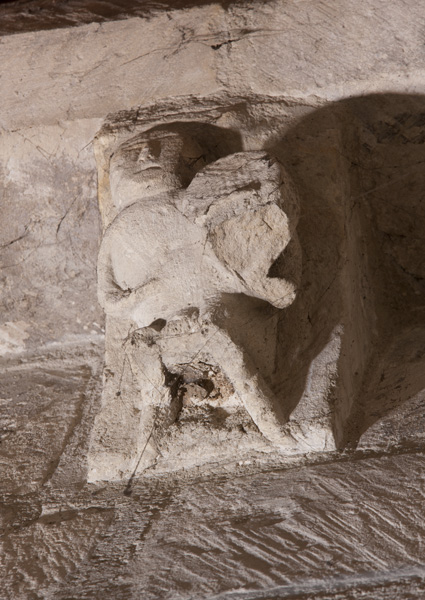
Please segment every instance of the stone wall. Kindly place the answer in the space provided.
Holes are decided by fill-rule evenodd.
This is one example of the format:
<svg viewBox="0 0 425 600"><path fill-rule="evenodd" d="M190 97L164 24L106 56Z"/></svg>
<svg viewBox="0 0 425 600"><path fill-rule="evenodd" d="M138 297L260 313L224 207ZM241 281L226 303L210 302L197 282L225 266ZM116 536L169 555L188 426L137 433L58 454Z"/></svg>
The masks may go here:
<svg viewBox="0 0 425 600"><path fill-rule="evenodd" d="M39 336L42 342L62 339L67 334L82 335L103 326L95 298L93 265L98 227L95 212L95 169L91 141L109 113L141 107L162 119L169 98L178 98L179 111L195 103L200 111L205 100L214 96L217 105L237 100L250 104L252 98L280 99L279 123L261 124L263 140L298 119L300 115L328 103L355 95L389 92L416 94L423 91L421 28L420 7L413 3L394 2L389 9L385 3L355 5L341 2L331 7L322 2L291 5L268 2L247 6L240 2L154 10L153 14L116 21L79 25L78 15L87 14L77 2L73 7L76 27L70 28L59 18L62 7L48 7L41 3L18 3L2 6L5 22L19 22L22 11L43 15L44 22L64 28L3 36L0 49L1 109L0 113L2 193L7 199L1 205L10 228L2 237L6 290L13 290L19 300L11 303L10 291L6 291L2 339L9 340L7 348L23 348L21 340ZM21 262L27 263L31 274L22 277ZM65 240L68 231L74 241L74 248ZM64 285L67 289L66 298L60 300ZM58 253L57 260L49 258L53 251ZM61 257L61 242L66 255Z"/></svg>
<svg viewBox="0 0 425 600"><path fill-rule="evenodd" d="M425 106L424 16L420 3L400 0L393 2L203 2L22 2L0 5L0 282L1 451L8 598L126 598L236 598L294 597L357 598L365 591L375 597L422 598L424 570L420 551L423 493L419 466L423 452L424 238L423 182ZM217 224L208 212L193 217L193 232L234 277L212 309L207 296L183 314L171 308L190 269L176 259L180 278L162 313L147 323L133 311L116 314L106 301L102 274L109 259L108 232L115 230L137 255L138 229L124 228L130 202L112 173L117 154L151 131L173 132L201 149L202 164L178 183L173 170L160 204L165 214L179 208L171 240L188 206L221 206ZM246 240L235 224L238 217L255 238L257 224L266 230L254 258L268 269L263 280L243 257ZM288 263L297 266L295 291L285 306L267 293L271 285L286 280ZM237 169L252 219L223 210L222 197L241 198L233 168ZM265 240L277 222L288 249L268 250ZM151 291L173 272L161 267L148 281ZM111 293L125 302L138 287L121 284ZM243 384L255 392L257 403L244 396ZM235 232L238 243L226 244L226 230ZM149 417L151 396L160 408ZM168 254L182 249L163 242ZM271 226L258 218L274 214ZM201 359L209 366L198 375Z"/></svg>

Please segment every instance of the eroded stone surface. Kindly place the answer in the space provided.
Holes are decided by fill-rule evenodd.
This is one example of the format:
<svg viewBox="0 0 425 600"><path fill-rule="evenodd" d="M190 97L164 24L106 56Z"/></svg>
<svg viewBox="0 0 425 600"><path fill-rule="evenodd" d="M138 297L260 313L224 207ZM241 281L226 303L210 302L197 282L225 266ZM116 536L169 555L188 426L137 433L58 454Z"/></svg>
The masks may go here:
<svg viewBox="0 0 425 600"><path fill-rule="evenodd" d="M423 102L419 98L390 96L350 100L309 114L290 128L283 118L280 135L276 131L282 115L278 101L258 108L255 103L245 112L235 105L209 107L209 124L205 123L206 110L192 113L195 120L168 125L171 131L192 132L192 142L179 142L187 161L196 166L185 183L177 184L175 166L163 178L154 149L167 125L155 129L152 143L136 131L149 129L150 112L112 115L97 140L103 221L106 228L99 264L101 302L111 318L110 330L114 345L107 354L106 386L111 385L110 399L105 404L105 429L109 420L128 430L117 414L131 414L131 406L137 406L138 418L127 417L134 433L156 419L143 412L139 398L150 397L152 390L139 394L140 382L150 375L163 404L161 422L177 422L184 403L178 385L208 380L207 371L216 363L213 347L223 356L230 385L226 393L244 398L237 381L249 381L249 373L228 366L243 363L227 349L240 347L243 362L255 371L277 421L275 426L258 414L265 409L258 386L255 392L259 409L243 399L242 403L265 439L289 453L327 450L357 443L360 435L382 414L364 406L380 403L378 380L404 354L403 370L411 359L399 349L397 359L388 355L388 344L397 346L413 327L410 353L418 357L418 374L421 368L421 342L414 325L420 323L423 293L419 241L421 237L421 175L412 176L413 163L421 165L420 124ZM131 436L111 437L111 448L123 447L115 457L114 478L151 465L155 453L148 450L156 430L164 440L165 426L149 425L137 443L130 442ZM280 230L275 250L266 237L279 227L278 204L273 205L274 172L253 175L266 156L257 150L235 153L236 146L263 147L281 167L281 181L289 181L294 201L286 198L285 187L281 191L290 242ZM164 443L163 464L176 464L175 455L201 462L216 452L211 447L205 454L192 444L171 450L179 436L172 433L172 444ZM265 285L279 285L285 275L296 284L290 301L279 305ZM199 134L203 127L214 133L226 158L213 157ZM402 210L398 191L408 176L411 193ZM240 137L229 146L229 130L217 125L230 122ZM163 367L175 377L176 397L172 395ZM254 327L257 319L259 329L250 337L242 332ZM136 199L157 191L153 202ZM120 409L122 383L128 404ZM197 440L195 415L189 437ZM272 134L259 116L266 113ZM398 406L409 397L410 390L398 398ZM384 205L379 191L388 188ZM416 376L415 389L422 389L422 381ZM263 242L256 248L249 245L257 238ZM123 152L130 158L123 169ZM191 313L183 317L185 302ZM157 263L156 277L149 269ZM116 347L125 353L118 360ZM229 270L238 276L229 279ZM178 317L180 324L169 324Z"/></svg>
<svg viewBox="0 0 425 600"><path fill-rule="evenodd" d="M188 501L178 496L179 480L164 479L158 483L159 502L144 478L138 485L147 487L147 497L133 516L115 517L115 486L107 486L108 503L93 504L85 495L79 507L46 490L57 482L82 481L86 476L87 443L100 397L100 375L96 375L97 391L85 395L87 414L78 416L83 426L72 436L84 383L72 375L86 373L85 361L59 366L64 389L71 391L65 412L59 407L66 394L53 391L54 403L46 407L48 392L37 394L38 387L24 383L30 369L21 369L11 398L5 428L7 449L22 462L21 477L14 471L4 483L23 493L7 498L3 514L17 526L5 536L9 597L59 596L89 597L95 593L138 597L143 592L157 594L212 596L257 585L257 597L276 586L285 586L278 594L309 596L315 576L321 579L317 597L358 597L363 590L377 597L422 595L422 571L411 571L421 560L419 523L422 500L421 455L412 451L422 447L422 398L423 299L419 242L421 237L422 149L418 124L424 111L422 98L391 95L350 100L306 115L290 125L275 102L267 106L275 135L269 142L265 124L255 131L256 107L242 137L250 152L260 143L276 155L289 171L299 197L300 215L296 230L303 250L302 275L295 302L283 310L277 326L280 357L277 374L282 377L275 388L285 400L287 412L308 423L317 423L327 410L318 402L320 391L346 391L342 381L358 380L341 421L341 444L359 445L369 451L384 450L390 455L375 460L373 470L364 473L355 454L351 460L323 465L315 499L310 499L311 477L300 482L298 519L284 539L297 539L307 518L309 531L331 531L315 555L305 556L292 546L282 555L279 544L275 570L270 576L271 549L281 534L272 527L265 551L261 527L251 535L261 547L245 560L263 565L240 574L246 548L211 574L217 550L194 545L193 555L180 536L159 552L158 535L149 547L141 539L140 521L152 509L152 526L169 532L176 515L161 528L164 495L171 494L182 507ZM206 468L209 475L216 473L252 473L282 461L238 413L225 429L223 415L204 410L205 388L195 382L186 392L182 426L190 433L194 454L204 447L203 460L217 456ZM241 301L239 295L229 302L226 324L237 342L252 352L266 377L268 360L255 344L264 323L274 323L275 309L257 299ZM40 426L27 430L29 422L20 404L29 392L28 402L41 406L35 424L50 415L61 421L54 430ZM138 562L138 548L149 553L151 564L169 564L171 574L152 579ZM34 383L59 382L56 375L52 378L53 356L48 356L42 368L34 366ZM348 514L344 502L333 527L325 517L343 495L342 488L352 499L353 513ZM222 545L227 556L241 533L226 540L226 532L220 529L210 535ZM281 489L290 489L297 470L292 469L278 486L276 505L285 505ZM205 515L219 496L213 487L202 513L199 538L205 534ZM166 458L170 469L178 469L188 456L174 453L176 442ZM41 517L40 493L47 496L52 523ZM246 478L223 501L238 510L237 496ZM16 324L16 344L26 344L28 329ZM35 567L31 547L45 548L40 567ZM231 382L214 373L217 388L231 392ZM234 442L232 460L220 453L231 435ZM123 481L118 497L133 490L137 480ZM337 482L336 467L343 483L330 497L324 489ZM216 118L236 119L237 110L217 111ZM25 438L30 449L41 448L31 461L26 460ZM206 570L195 576L192 571L199 555ZM110 590L110 572L126 571ZM302 549L313 552L317 541L300 541ZM112 124L105 134L123 142ZM220 513L212 522L226 523L226 515ZM217 432L208 443L202 431ZM333 547L329 565L321 559ZM337 386L327 387L326 373ZM125 541L112 547L122 532ZM191 415L205 428L194 427ZM347 584L335 581L342 572ZM34 473L30 487L25 475ZM246 522L256 521L248 510ZM135 117L121 114L122 122ZM396 449L410 456L391 454ZM266 551L264 562L256 555ZM125 546L135 536L134 546ZM195 517L184 512L189 522ZM73 485L65 493L72 496ZM96 550L105 542L106 550ZM52 548L58 549L53 561Z"/></svg>
<svg viewBox="0 0 425 600"><path fill-rule="evenodd" d="M208 598L256 600L267 598L361 598L367 595L377 598L419 598L423 595L425 574L421 548L424 498L423 477L423 455L422 451L373 457L351 456L313 465L293 464L291 468L255 474L255 463L233 467L219 476L197 477L194 472L172 479L145 479L128 486L87 487L79 490L62 483L59 489L51 485L40 493L2 496L4 559L3 591L7 598L91 598L100 595L110 599L147 598Z"/></svg>
<svg viewBox="0 0 425 600"><path fill-rule="evenodd" d="M422 598L424 594L423 543L423 284L423 185L424 139L423 10L419 2L352 2L280 2L209 4L189 7L190 2L118 22L3 37L0 43L2 319L0 327L2 431L0 484L2 488L2 596L9 598L302 598ZM101 415L102 312L96 303L95 265L101 230L95 195L98 186L104 228L129 207L114 203L109 179L111 154L142 131L182 120L203 148L206 140L221 146L205 171L224 160L228 169L234 156L272 155L287 171L299 198L295 232L302 250L302 270L293 302L282 309L249 294L227 294L217 325L251 361L281 404L282 420L304 437L315 428L328 431L341 451L295 458L280 454L258 429L245 407L232 399L235 382L215 365L196 360L180 371L179 418L162 438L162 465L114 485L86 486L89 439L96 415ZM125 393L116 397L115 414L129 413L129 419L118 419L117 440L137 435L137 413L124 400L132 396L133 376L127 366L121 382ZM174 365L172 342L163 340L165 334L187 336L196 312L179 322L157 320L150 337ZM52 25L61 11L72 25L94 19L91 9L80 17L78 1L40 11ZM144 334L126 339L133 366L140 369L148 356ZM129 331L129 324L108 320L109 332ZM240 257L225 246L216 256L222 262ZM215 173L208 184L215 194L221 194ZM282 262L276 261L269 275L281 274ZM100 130L94 145L99 177L97 183L92 141ZM216 237L225 240L230 227Z"/></svg>
<svg viewBox="0 0 425 600"><path fill-rule="evenodd" d="M163 437L193 401L187 385L204 389L205 408L215 412L215 403L208 400L214 389L220 398L219 413L232 415L234 405L245 410L265 439L283 447L294 447L294 440L285 432L281 404L262 377L256 364L232 339L216 314L226 312L225 296L245 296L260 300L277 309L283 309L294 301L301 268L300 248L296 235L298 200L289 176L275 158L264 152L238 152L211 162L215 148L204 147L186 132L187 124L148 131L125 142L112 154L109 173L111 209L105 208L104 223L113 211L116 215L105 231L98 258L99 300L109 318L106 337L107 351L102 409L93 438L89 477L92 481L127 477L151 465L161 452ZM196 433L191 431L182 436L192 449ZM228 383L216 390L213 373ZM201 443L195 454L211 455ZM199 422L192 410L193 426ZM269 342L273 348L277 340L272 338Z"/></svg>

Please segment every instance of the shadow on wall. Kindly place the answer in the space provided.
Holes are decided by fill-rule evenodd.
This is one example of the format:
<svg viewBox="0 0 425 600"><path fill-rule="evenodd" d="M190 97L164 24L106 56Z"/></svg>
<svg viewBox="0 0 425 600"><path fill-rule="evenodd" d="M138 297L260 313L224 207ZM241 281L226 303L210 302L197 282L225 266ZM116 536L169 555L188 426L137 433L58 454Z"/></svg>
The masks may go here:
<svg viewBox="0 0 425 600"><path fill-rule="evenodd" d="M326 394L326 404L334 414L334 434L339 447L356 442L365 429L375 421L425 387L421 340L425 329L425 259L423 247L425 236L425 98L421 96L393 95L372 95L342 101L314 112L291 129L284 138L270 142L268 150L279 158L294 180L300 196L301 210L298 233L303 251L303 274L296 301L281 313L273 385L284 403L288 417L302 405L307 407L306 418L319 418L320 395ZM399 373L389 399L385 393L389 373ZM336 369L332 362L337 349ZM409 373L414 374L414 381L409 381Z"/></svg>

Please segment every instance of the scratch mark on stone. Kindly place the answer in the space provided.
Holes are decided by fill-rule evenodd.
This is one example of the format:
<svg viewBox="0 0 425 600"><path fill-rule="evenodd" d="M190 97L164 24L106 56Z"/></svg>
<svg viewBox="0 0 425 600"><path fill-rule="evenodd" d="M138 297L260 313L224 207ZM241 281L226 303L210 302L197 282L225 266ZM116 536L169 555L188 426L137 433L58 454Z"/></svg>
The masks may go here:
<svg viewBox="0 0 425 600"><path fill-rule="evenodd" d="M169 46L167 47L161 47L150 51L136 57L125 62L120 64L120 67L130 64L143 58L152 54L154 54L163 51L171 50L175 50L178 46Z"/></svg>
<svg viewBox="0 0 425 600"><path fill-rule="evenodd" d="M67 209L62 217L59 222L56 231L56 236L57 236L61 227L62 223L67 216L74 204L78 197L79 196L75 196L74 198Z"/></svg>
<svg viewBox="0 0 425 600"><path fill-rule="evenodd" d="M154 425L151 430L146 442L143 448L137 463L132 474L131 475L124 491L124 495L129 496L132 492L131 487L139 466L144 453L149 442L153 434L154 429L155 425Z"/></svg>
<svg viewBox="0 0 425 600"><path fill-rule="evenodd" d="M0 245L1 248L5 248L10 246L25 238L28 234L28 225L25 225L24 230L25 230L23 234L16 238L4 244Z"/></svg>
<svg viewBox="0 0 425 600"><path fill-rule="evenodd" d="M36 144L30 139L22 134L18 132L24 140L31 144L43 157L45 159L54 157L53 156L53 155L46 150L44 149L40 146Z"/></svg>

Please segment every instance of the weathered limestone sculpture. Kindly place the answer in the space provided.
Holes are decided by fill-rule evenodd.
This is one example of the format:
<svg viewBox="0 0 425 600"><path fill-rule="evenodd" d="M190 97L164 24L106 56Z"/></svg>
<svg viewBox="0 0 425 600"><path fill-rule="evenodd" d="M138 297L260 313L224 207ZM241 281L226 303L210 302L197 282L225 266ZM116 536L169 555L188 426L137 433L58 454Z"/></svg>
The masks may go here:
<svg viewBox="0 0 425 600"><path fill-rule="evenodd" d="M144 132L121 145L110 159L110 194L119 213L105 232L98 257L98 296L108 318L106 337L106 367L102 407L95 424L89 458L89 481L126 477L153 464L158 454L158 445L167 429L178 417L183 404L204 399L219 384L239 399L264 437L277 447L290 448L295 444L285 426L281 399L276 397L241 348L236 345L224 328L217 324L215 316L225 294L243 294L260 299L282 310L294 301L300 266L300 253L296 237L297 197L287 176L278 162L263 151L238 152L206 165L205 154L195 139L183 133L161 127ZM275 274L277 263L284 263L286 278Z"/></svg>

